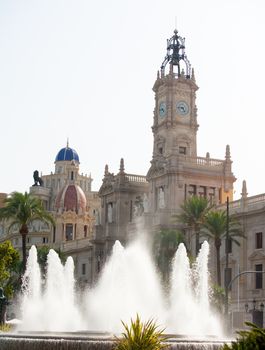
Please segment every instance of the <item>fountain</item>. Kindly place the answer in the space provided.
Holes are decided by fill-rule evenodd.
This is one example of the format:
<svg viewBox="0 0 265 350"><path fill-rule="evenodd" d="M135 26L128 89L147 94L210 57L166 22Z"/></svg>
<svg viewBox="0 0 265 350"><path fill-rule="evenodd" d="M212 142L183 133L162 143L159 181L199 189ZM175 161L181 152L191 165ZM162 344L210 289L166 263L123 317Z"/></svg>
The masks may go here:
<svg viewBox="0 0 265 350"><path fill-rule="evenodd" d="M172 272L170 280L170 287L168 291L163 290L151 257L145 245L138 241L125 248L117 241L114 246L112 255L106 265L96 286L82 293L75 291L74 270L73 258L69 257L63 267L54 249L49 251L47 262L47 270L45 284L41 277L40 267L37 262L37 252L34 246L30 249L26 270L23 281L23 296L21 305L22 313L22 321L13 334L7 334L0 336L0 346L2 350L23 349L34 349L33 344L39 349L70 349L113 349L113 337L122 331L121 319L127 324L139 314L143 321L150 319L156 320L172 337L169 341L171 348L182 349L219 349L223 342L216 339L222 337L222 330L218 318L211 310L209 302L208 269L207 270L209 247L208 243L204 242L195 264L191 269L184 244L180 244L172 263Z"/></svg>

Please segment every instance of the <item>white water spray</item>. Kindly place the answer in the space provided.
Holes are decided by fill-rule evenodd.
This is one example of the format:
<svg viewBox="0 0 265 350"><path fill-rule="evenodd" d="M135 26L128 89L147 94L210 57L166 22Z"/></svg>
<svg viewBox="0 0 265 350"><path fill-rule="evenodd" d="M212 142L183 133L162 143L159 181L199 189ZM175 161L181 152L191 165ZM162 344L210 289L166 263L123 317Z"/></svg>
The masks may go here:
<svg viewBox="0 0 265 350"><path fill-rule="evenodd" d="M171 333L200 336L207 335L221 335L221 326L210 310L208 295L208 271L207 266L209 249L208 242L204 243L196 262L195 267L191 269L184 244L180 244L172 263L172 272L170 280L170 291L165 295L151 257L144 245L137 242L125 249L117 241L113 248L113 253L103 270L100 279L95 287L84 292L81 299L77 300L74 279L74 266L72 258L68 258L63 267L55 251L51 250L48 256L47 271L45 282L41 280L37 257L36 248L32 247L29 255L25 277L24 295L22 305L22 323L19 329L27 331L80 331L84 330L118 332L122 330L121 320L127 323L139 314L142 320L154 319L159 325L166 328L166 332Z"/></svg>

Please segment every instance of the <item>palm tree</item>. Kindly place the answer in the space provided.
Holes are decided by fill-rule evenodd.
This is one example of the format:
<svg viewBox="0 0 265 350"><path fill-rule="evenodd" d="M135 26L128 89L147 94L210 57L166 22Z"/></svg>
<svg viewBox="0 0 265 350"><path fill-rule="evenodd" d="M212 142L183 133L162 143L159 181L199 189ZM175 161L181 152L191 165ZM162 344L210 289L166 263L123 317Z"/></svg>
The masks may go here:
<svg viewBox="0 0 265 350"><path fill-rule="evenodd" d="M178 221L186 225L193 230L196 237L196 256L198 253L200 248L199 239L201 228L202 228L207 214L211 208L210 203L208 199L204 197L192 196L185 201L180 207L181 209L181 213L173 216Z"/></svg>
<svg viewBox="0 0 265 350"><path fill-rule="evenodd" d="M37 248L37 252L38 262L42 273L45 274L45 270L47 262L47 258L50 250L50 247L45 245ZM63 264L65 264L67 256L66 258L66 255L60 249L54 249Z"/></svg>
<svg viewBox="0 0 265 350"><path fill-rule="evenodd" d="M169 274L170 267L170 263L180 243L184 243L184 238L182 233L175 229L167 229L165 228L156 233L154 240L154 252L156 256L157 263L162 273L163 279L167 281Z"/></svg>
<svg viewBox="0 0 265 350"><path fill-rule="evenodd" d="M225 210L214 210L209 212L206 216L204 223L204 227L202 231L203 235L214 241L214 245L216 250L216 259L217 281L218 285L221 286L221 270L220 255L220 251L222 240L226 237L227 225L227 215ZM228 238L239 246L240 244L236 239L236 237L244 237L240 224L234 219L230 217L229 219L229 223Z"/></svg>
<svg viewBox="0 0 265 350"><path fill-rule="evenodd" d="M43 208L42 201L29 193L25 192L25 193L14 192L6 198L4 207L0 209L0 219L7 219L9 224L8 228L8 232L13 226L19 226L19 231L22 237L22 242L23 272L25 271L26 265L26 237L29 231L29 226L33 221L39 220L46 223L50 223L54 225L54 220L51 214L50 214Z"/></svg>

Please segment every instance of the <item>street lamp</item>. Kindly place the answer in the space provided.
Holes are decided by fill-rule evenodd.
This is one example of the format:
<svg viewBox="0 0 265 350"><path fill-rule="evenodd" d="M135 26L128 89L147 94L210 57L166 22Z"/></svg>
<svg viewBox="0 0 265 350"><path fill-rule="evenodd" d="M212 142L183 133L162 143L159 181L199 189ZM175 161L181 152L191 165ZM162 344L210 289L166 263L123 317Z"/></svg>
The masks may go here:
<svg viewBox="0 0 265 350"><path fill-rule="evenodd" d="M257 302L254 298L252 301L253 308L251 309L249 309L249 304L247 303L245 303L245 309L246 313L255 311L259 311L263 312L264 310L264 303L262 302L260 303L259 308L256 308L257 304Z"/></svg>
<svg viewBox="0 0 265 350"><path fill-rule="evenodd" d="M260 309L263 313L264 307L264 305L263 301L260 305Z"/></svg>
<svg viewBox="0 0 265 350"><path fill-rule="evenodd" d="M249 307L247 302L245 305L245 309L246 313L248 313L248 309Z"/></svg>
<svg viewBox="0 0 265 350"><path fill-rule="evenodd" d="M263 319L264 303L262 302L258 303L254 298L252 301L252 309L249 309L249 306L247 302L245 305L245 309L247 314L248 313L252 314L252 323L256 324L259 327L263 328Z"/></svg>
<svg viewBox="0 0 265 350"><path fill-rule="evenodd" d="M229 278L228 271L229 271L228 266L229 266L228 251L229 229L229 198L227 195L226 206L226 228L225 247L225 279L224 283L225 291L225 315L227 326L227 330L229 329L228 318L228 287L230 282L228 278Z"/></svg>

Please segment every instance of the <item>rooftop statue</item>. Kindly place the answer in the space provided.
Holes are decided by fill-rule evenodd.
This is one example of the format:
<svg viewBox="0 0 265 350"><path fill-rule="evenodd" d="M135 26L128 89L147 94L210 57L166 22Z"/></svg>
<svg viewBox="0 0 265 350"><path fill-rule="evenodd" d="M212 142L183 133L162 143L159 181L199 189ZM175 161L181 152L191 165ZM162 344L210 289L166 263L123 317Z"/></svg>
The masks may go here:
<svg viewBox="0 0 265 350"><path fill-rule="evenodd" d="M39 173L36 169L33 174L34 181L34 185L32 186L36 186L40 185L38 186L43 186L43 180L42 180L40 176L39 178Z"/></svg>

